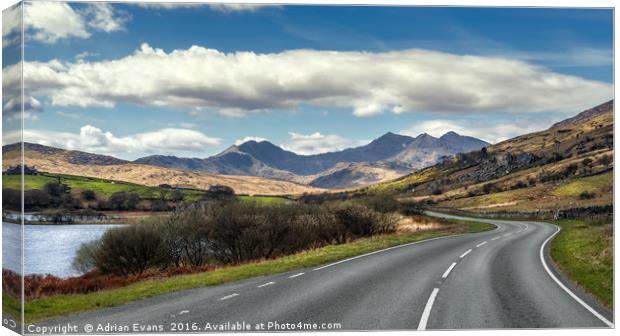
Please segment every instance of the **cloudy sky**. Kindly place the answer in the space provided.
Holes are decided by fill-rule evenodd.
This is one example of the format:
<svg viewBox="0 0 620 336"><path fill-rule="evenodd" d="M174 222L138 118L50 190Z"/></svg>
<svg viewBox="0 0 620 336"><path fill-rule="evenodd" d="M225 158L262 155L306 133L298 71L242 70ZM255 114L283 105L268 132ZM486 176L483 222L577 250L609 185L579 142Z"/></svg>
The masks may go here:
<svg viewBox="0 0 620 336"><path fill-rule="evenodd" d="M24 140L58 147L107 154L127 159L153 154L205 157L247 140L267 140L301 154L324 152L363 144L389 131L416 136L425 132L437 136L451 130L493 142L545 128L555 122L612 98L612 11L599 9L512 9L205 5L68 4L56 2L35 2L24 5L25 47L25 120ZM3 13L3 99L4 143L14 141L19 121L19 81L22 65L19 61L19 14L15 8Z"/></svg>

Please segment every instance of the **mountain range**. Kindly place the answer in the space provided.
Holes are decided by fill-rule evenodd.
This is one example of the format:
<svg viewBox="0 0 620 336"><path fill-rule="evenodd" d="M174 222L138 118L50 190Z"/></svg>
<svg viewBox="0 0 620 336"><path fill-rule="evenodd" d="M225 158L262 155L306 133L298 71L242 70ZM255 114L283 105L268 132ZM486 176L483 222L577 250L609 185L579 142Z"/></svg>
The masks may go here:
<svg viewBox="0 0 620 336"><path fill-rule="evenodd" d="M229 185L238 193L279 195L286 194L290 195L369 186L376 188L396 188L408 190L416 197L453 198L474 195L489 187L485 181L500 179L503 188L521 187L545 178L545 174L553 177L577 162L585 166L578 171L595 175L608 169L605 163L613 154L613 101L609 101L556 124L547 130L524 135L492 145L480 140L449 132L438 138L425 134L414 137L387 133L366 145L335 152L312 155L300 155L283 149L267 141L250 141L230 147L221 153L205 159L168 156L152 156L141 158L133 162L102 155L73 150L67 150L25 142L23 156L20 144L3 145L3 170L22 163L22 156L28 166L36 166L39 170L53 173L70 174L123 181L146 185L166 184L203 189L215 184ZM597 165L591 162L604 162Z"/></svg>
<svg viewBox="0 0 620 336"><path fill-rule="evenodd" d="M203 159L197 158L181 158L174 156L154 155L136 159L134 163L145 164L163 167L205 172L224 175L249 175L297 182L323 188L346 188L360 186L398 177L411 171L431 165L446 157L479 149L490 144L476 138L460 135L454 132L449 132L438 138L425 134L413 137L388 132L366 145L339 151L310 155L301 155L283 149L268 141L248 141L242 144L232 146L217 155Z"/></svg>

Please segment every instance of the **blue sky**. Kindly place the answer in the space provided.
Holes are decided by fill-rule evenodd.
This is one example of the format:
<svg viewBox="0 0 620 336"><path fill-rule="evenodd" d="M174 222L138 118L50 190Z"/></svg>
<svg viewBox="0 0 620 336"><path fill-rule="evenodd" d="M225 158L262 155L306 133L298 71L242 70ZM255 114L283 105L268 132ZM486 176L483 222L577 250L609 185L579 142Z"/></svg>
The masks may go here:
<svg viewBox="0 0 620 336"><path fill-rule="evenodd" d="M290 150L306 154L360 145L389 131L416 136L424 131L437 136L449 130L494 142L540 129L613 97L612 10L597 9L522 9L306 6L230 7L168 7L121 4L42 4L26 6L26 91L34 105L26 114L25 140L68 148L99 152L129 159L156 153L203 157L217 153L245 138L267 139ZM47 21L38 13L56 11L66 19L61 22ZM4 56L3 73L10 73L11 59Z"/></svg>

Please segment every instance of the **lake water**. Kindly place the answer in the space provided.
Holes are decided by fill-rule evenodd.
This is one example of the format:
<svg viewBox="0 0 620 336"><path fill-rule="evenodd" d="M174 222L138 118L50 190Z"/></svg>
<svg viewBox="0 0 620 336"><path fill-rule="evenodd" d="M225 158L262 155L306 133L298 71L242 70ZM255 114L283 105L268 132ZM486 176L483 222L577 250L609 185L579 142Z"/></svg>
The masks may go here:
<svg viewBox="0 0 620 336"><path fill-rule="evenodd" d="M60 277L67 277L81 274L71 268L71 264L81 244L100 238L104 232L113 227L123 226L119 225L24 225L24 249L25 259L24 274L50 274ZM21 267L20 252L20 244L21 234L20 225L16 224L3 222L2 249L3 267L19 272Z"/></svg>

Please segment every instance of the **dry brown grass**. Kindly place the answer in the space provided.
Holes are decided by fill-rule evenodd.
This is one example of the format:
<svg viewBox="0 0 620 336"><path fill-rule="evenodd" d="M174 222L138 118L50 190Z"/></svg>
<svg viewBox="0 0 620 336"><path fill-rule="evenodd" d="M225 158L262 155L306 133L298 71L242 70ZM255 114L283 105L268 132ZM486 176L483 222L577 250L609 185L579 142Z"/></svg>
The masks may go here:
<svg viewBox="0 0 620 336"><path fill-rule="evenodd" d="M25 156L26 165L35 167L41 171L52 173L75 175L121 181L150 186L156 186L164 183L172 185L183 185L192 186L198 189L206 189L215 184L223 184L231 187L239 194L284 195L297 195L305 193L323 192L324 190L290 182L250 176L215 175L211 174L186 171L132 163L113 165L81 165L69 163L62 154L42 154L35 151L26 151ZM3 169L20 164L19 152L4 152Z"/></svg>

